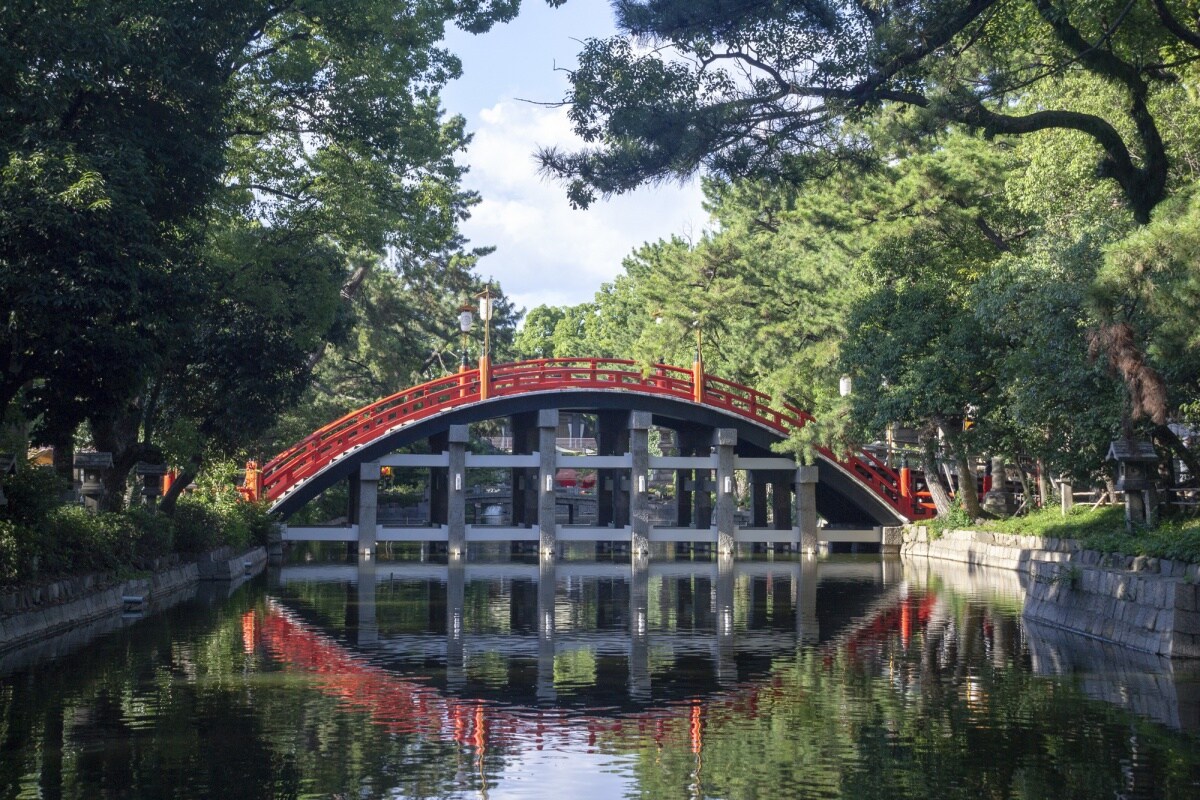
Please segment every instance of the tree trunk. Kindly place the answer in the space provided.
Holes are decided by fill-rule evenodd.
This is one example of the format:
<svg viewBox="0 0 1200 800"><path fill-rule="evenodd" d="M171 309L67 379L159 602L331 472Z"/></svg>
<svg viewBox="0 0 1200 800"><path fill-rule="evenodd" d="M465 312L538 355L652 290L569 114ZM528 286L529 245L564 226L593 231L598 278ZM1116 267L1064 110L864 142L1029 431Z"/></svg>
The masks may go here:
<svg viewBox="0 0 1200 800"><path fill-rule="evenodd" d="M936 458L937 440L932 429L921 431L919 437L922 455L922 467L924 471L926 484L938 515L945 516L952 512L952 504L949 492L939 472Z"/></svg>
<svg viewBox="0 0 1200 800"><path fill-rule="evenodd" d="M132 402L119 413L89 419L93 439L98 451L112 453L113 466L103 474L104 495L101 501L101 509L109 511L119 511L124 504L129 475L137 463L142 460L161 461L161 453L157 448L139 439L142 419L141 408Z"/></svg>
<svg viewBox="0 0 1200 800"><path fill-rule="evenodd" d="M1031 483L1026 470L1022 467L1018 458L1014 455L1010 461L1016 469L1017 475L1023 491L1025 511L1027 513L1036 507L1035 498L1031 488Z"/></svg>
<svg viewBox="0 0 1200 800"><path fill-rule="evenodd" d="M1045 465L1042 459L1038 459L1037 464L1038 473L1037 477L1039 500L1039 507L1044 508L1048 508L1052 501L1052 489L1051 482L1046 473Z"/></svg>
<svg viewBox="0 0 1200 800"><path fill-rule="evenodd" d="M1167 424L1156 425L1153 431L1153 436L1156 441L1180 459L1187 468L1189 475L1189 483L1195 486L1200 479L1200 460Z"/></svg>
<svg viewBox="0 0 1200 800"><path fill-rule="evenodd" d="M944 438L954 456L958 472L959 498L963 508L970 518L975 519L990 517L982 508L980 504L977 485L974 472L971 468L969 457L961 439L951 427L943 421L939 420L937 424L941 430ZM993 476L993 482L997 477Z"/></svg>
<svg viewBox="0 0 1200 800"><path fill-rule="evenodd" d="M197 455L192 457L191 461L176 478L159 502L159 511L168 516L173 516L178 498L186 488L198 475L202 462L202 457Z"/></svg>

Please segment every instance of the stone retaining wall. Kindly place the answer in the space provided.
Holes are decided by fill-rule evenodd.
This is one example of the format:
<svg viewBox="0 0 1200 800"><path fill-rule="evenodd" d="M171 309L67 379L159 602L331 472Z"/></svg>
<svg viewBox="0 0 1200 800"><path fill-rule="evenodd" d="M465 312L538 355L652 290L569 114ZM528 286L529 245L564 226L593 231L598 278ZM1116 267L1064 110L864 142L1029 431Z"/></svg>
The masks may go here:
<svg viewBox="0 0 1200 800"><path fill-rule="evenodd" d="M199 571L196 564L190 563L157 573L150 577L119 582L64 602L50 604L0 619L0 649L14 647L67 630L111 614L119 614L124 608L123 596L144 596L147 602L191 586L199 580Z"/></svg>
<svg viewBox="0 0 1200 800"><path fill-rule="evenodd" d="M107 616L121 613L125 608L124 597L144 597L139 609L141 613L153 611L157 601L205 580L231 580L261 570L266 560L265 548L259 547L235 556L229 548L220 548L199 561L158 570L151 577L117 581L106 575L92 575L66 579L0 596L0 650L6 650L63 632Z"/></svg>
<svg viewBox="0 0 1200 800"><path fill-rule="evenodd" d="M1161 656L1200 658L1200 566L1166 560L1086 551L1074 540L957 530L947 531L933 540L925 527L908 527L902 533L901 555L909 557L941 559L986 567L1015 570L1027 575L1023 616L1046 624Z"/></svg>

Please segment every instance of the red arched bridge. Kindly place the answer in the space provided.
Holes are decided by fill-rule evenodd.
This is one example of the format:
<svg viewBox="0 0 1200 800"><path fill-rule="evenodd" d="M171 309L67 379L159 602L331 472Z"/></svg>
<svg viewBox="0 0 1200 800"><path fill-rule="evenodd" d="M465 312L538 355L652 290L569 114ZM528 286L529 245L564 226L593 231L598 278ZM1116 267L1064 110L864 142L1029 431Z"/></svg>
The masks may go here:
<svg viewBox="0 0 1200 800"><path fill-rule="evenodd" d="M558 409L629 414L624 433L625 448L595 457L562 456L546 462L546 450L554 451L554 439L538 439L534 422L528 422L532 437L519 466L527 471L532 498L524 523L554 524L555 504L551 495L547 512L538 493L552 494L553 480L538 473L573 467L626 468L617 485L628 485L625 520L636 518L636 495L646 487L633 477L649 469L688 470L688 483L679 482L679 491L714 492L719 516L721 485L728 494L733 469L781 473L784 460L770 448L813 420L810 414L753 389L705 373L699 363L693 369L657 364L647 369L633 360L593 359L542 359L467 370L400 391L331 422L270 460L261 473L261 495L285 518L336 481L349 477L356 481L360 467L399 458L387 454L421 439L430 440L434 456L410 456L411 465L442 469L442 479L462 490L462 474L473 462L454 459L455 440L461 453L465 423L500 417L535 419L538 430L558 425ZM897 470L867 451L839 455L821 448L815 467L800 467L795 480L815 484L815 512L832 522L884 525L933 516L932 507L917 496L914 476L906 469ZM639 461L629 437L643 436L651 424L681 431L694 446L688 453ZM453 552L454 511L450 511L450 543ZM514 515L519 516L521 500L514 498ZM707 517L694 526L708 529ZM485 463L476 455L475 467ZM728 450L728 461L718 455Z"/></svg>

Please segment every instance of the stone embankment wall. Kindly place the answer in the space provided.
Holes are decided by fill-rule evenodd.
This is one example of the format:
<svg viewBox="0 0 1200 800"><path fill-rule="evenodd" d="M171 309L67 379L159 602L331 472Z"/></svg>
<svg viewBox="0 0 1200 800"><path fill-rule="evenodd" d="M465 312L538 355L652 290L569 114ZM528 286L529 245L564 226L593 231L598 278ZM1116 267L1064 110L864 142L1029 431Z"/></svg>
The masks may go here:
<svg viewBox="0 0 1200 800"><path fill-rule="evenodd" d="M250 571L257 572L267 560L265 550L260 547L235 556L229 548L222 548L206 555L199 561L157 570L152 576L120 581L104 575L90 575L67 579L0 596L0 651L17 647L126 610L125 598L143 598L136 610L141 613L151 610L156 601L192 586L202 580L229 580Z"/></svg>
<svg viewBox="0 0 1200 800"><path fill-rule="evenodd" d="M1085 550L1072 540L971 531L947 531L933 540L924 526L904 528L900 550L903 556L941 559L985 567L1015 570L1027 576L1023 615L1042 623L1161 656L1200 658L1200 566L1167 560L1109 554Z"/></svg>

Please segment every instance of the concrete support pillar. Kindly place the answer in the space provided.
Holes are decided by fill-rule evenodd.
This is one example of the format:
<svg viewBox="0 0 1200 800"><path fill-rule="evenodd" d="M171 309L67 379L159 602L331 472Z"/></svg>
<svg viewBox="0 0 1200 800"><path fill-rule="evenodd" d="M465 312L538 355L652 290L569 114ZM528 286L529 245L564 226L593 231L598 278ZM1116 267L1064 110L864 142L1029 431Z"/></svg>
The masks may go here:
<svg viewBox="0 0 1200 800"><path fill-rule="evenodd" d="M354 633L356 645L361 648L369 648L378 645L379 632L376 613L376 594L377 580L375 558L360 554L356 587L357 593L357 625Z"/></svg>
<svg viewBox="0 0 1200 800"><path fill-rule="evenodd" d="M678 527L690 527L692 523L692 491L693 483L691 470L675 470L675 490L677 513L676 518Z"/></svg>
<svg viewBox="0 0 1200 800"><path fill-rule="evenodd" d="M737 431L733 428L719 428L713 432L713 444L717 456L716 507L715 519L718 537L718 554L732 556L736 548L736 527L735 523L736 499L734 474L735 450L737 439Z"/></svg>
<svg viewBox="0 0 1200 800"><path fill-rule="evenodd" d="M648 701L651 696L651 675L649 663L648 598L649 576L649 559L635 550L631 558L631 573L629 586L630 596L629 602L630 648L628 671L628 681L630 698L636 702Z"/></svg>
<svg viewBox="0 0 1200 800"><path fill-rule="evenodd" d="M536 523L538 500L537 484L537 470L522 467L511 469L511 504L510 523L514 526L528 526ZM538 446L537 419L534 413L524 413L511 416L512 442L512 453L517 454L527 454L535 452Z"/></svg>
<svg viewBox="0 0 1200 800"><path fill-rule="evenodd" d="M623 480L624 470L612 469L597 470L597 492L599 525L621 527L629 524L630 506L629 488ZM629 452L629 414L625 412L602 411L597 414L597 455L614 456Z"/></svg>
<svg viewBox="0 0 1200 800"><path fill-rule="evenodd" d="M465 682L464 617L465 593L465 567L463 559L452 559L448 562L447 583L446 621L447 639L446 672L447 685L451 688L461 688Z"/></svg>
<svg viewBox="0 0 1200 800"><path fill-rule="evenodd" d="M537 492L538 500L539 551L542 559L555 558L557 541L556 532L556 503L554 479L557 471L557 459L556 442L559 419L558 409L547 409L538 411L538 439L539 467Z"/></svg>
<svg viewBox="0 0 1200 800"><path fill-rule="evenodd" d="M776 530L786 530L794 527L793 516L792 482L786 474L782 477L772 480L772 527Z"/></svg>
<svg viewBox="0 0 1200 800"><path fill-rule="evenodd" d="M816 508L816 486L818 479L818 465L807 465L798 467L795 474L795 513L796 523L799 529L799 543L801 551L807 554L817 553L818 545L818 520Z"/></svg>
<svg viewBox="0 0 1200 800"><path fill-rule="evenodd" d="M554 682L555 622L556 567L553 559L543 558L540 562L538 583L537 602L538 652L536 694L539 702L553 703L557 696Z"/></svg>
<svg viewBox="0 0 1200 800"><path fill-rule="evenodd" d="M629 414L629 451L632 463L629 496L629 514L631 530L631 556L636 560L638 555L649 555L650 515L648 487L649 477L649 460L648 441L649 429L652 423L652 415L648 412L635 411Z"/></svg>
<svg viewBox="0 0 1200 800"><path fill-rule="evenodd" d="M449 500L447 485L450 480L449 470L438 468L429 468L428 494L429 498L429 521L432 526L448 524L449 506ZM448 433L438 433L429 438L430 449L432 453L439 453L448 451Z"/></svg>
<svg viewBox="0 0 1200 800"><path fill-rule="evenodd" d="M380 466L378 462L368 462L360 465L358 476L358 502L357 506L358 540L358 554L372 554L375 549L377 530L377 517L378 485L380 477Z"/></svg>
<svg viewBox="0 0 1200 800"><path fill-rule="evenodd" d="M447 447L449 459L447 474L447 499L448 555L450 559L463 559L466 554L466 446L469 440L469 430L467 425L450 425Z"/></svg>
<svg viewBox="0 0 1200 800"><path fill-rule="evenodd" d="M757 528L764 528L768 526L768 500L767 493L768 481L766 472L762 470L753 470L748 473L751 484L751 526Z"/></svg>
<svg viewBox="0 0 1200 800"><path fill-rule="evenodd" d="M711 485L711 469L698 469L694 471L693 510L693 524L695 528L707 530L711 527L713 519L712 487Z"/></svg>
<svg viewBox="0 0 1200 800"><path fill-rule="evenodd" d="M714 590L715 598L715 622L717 642L717 682L722 685L729 685L737 681L736 653L734 635L734 561L731 554L718 553L717 572Z"/></svg>

